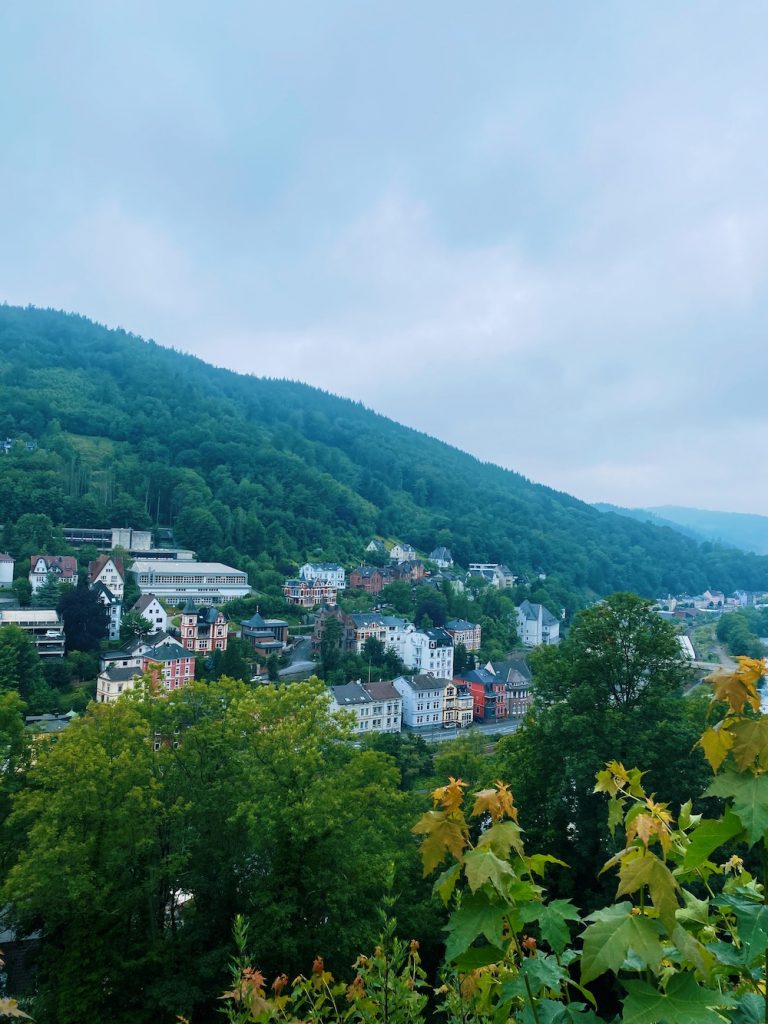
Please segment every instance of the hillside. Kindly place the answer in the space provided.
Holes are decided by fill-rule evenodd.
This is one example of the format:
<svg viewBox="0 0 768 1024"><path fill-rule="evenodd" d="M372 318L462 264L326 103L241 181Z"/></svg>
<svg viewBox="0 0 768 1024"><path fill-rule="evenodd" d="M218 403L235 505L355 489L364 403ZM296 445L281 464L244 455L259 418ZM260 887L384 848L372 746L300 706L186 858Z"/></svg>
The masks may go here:
<svg viewBox="0 0 768 1024"><path fill-rule="evenodd" d="M641 521L671 528L699 542L710 542L762 555L768 554L768 517L756 514L736 513L667 505L645 508L626 508L604 503L594 503L594 507L603 512L611 512Z"/></svg>
<svg viewBox="0 0 768 1024"><path fill-rule="evenodd" d="M658 527L669 528L699 543L710 539L690 528L665 518L648 508L626 508L608 503L594 502L593 507L604 513L611 513L627 517L645 523L649 523Z"/></svg>
<svg viewBox="0 0 768 1024"><path fill-rule="evenodd" d="M676 532L597 510L583 502L476 459L433 438L397 424L358 404L296 382L255 378L213 368L201 360L95 324L81 317L48 310L2 306L0 310L0 435L37 441L34 452L20 443L0 459L0 518L7 526L25 511L46 512L58 525L172 525L177 541L206 556L240 564L252 572L285 571L308 555L354 563L371 535L398 536L424 551L445 543L462 565L472 560L504 561L520 573L547 573L547 582L537 592L570 607L620 588L645 593L768 587L768 559L710 545L701 546Z"/></svg>

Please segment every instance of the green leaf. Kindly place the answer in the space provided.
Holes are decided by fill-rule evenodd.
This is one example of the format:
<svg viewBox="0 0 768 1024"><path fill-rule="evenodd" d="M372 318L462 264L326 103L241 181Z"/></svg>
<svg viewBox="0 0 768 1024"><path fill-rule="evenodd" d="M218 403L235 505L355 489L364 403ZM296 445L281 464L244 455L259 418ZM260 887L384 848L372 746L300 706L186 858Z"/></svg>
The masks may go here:
<svg viewBox="0 0 768 1024"><path fill-rule="evenodd" d="M514 849L521 858L524 854L524 848L521 838L521 829L514 821L502 821L485 830L478 841L477 847L490 846L494 853L503 858L509 857L510 849Z"/></svg>
<svg viewBox="0 0 768 1024"><path fill-rule="evenodd" d="M762 716L758 719L742 719L734 723L729 727L733 735L732 753L739 769L743 771L752 766L753 762L758 757L763 767L767 767L768 753L768 717Z"/></svg>
<svg viewBox="0 0 768 1024"><path fill-rule="evenodd" d="M454 960L454 967L458 973L468 973L478 968L503 961L506 955L504 950L494 945L485 945L478 947L471 947Z"/></svg>
<svg viewBox="0 0 768 1024"><path fill-rule="evenodd" d="M633 893L644 885L648 886L653 903L660 919L670 933L675 926L675 913L679 907L676 896L677 884L669 869L657 856L649 851L638 851L637 855L630 854L622 858L619 875L620 882L617 896Z"/></svg>
<svg viewBox="0 0 768 1024"><path fill-rule="evenodd" d="M535 956L525 958L522 967L522 972L527 978L535 995L539 994L544 989L552 989L559 990L562 981L567 977L567 973L558 963L555 957L551 955L543 955L539 953Z"/></svg>
<svg viewBox="0 0 768 1024"><path fill-rule="evenodd" d="M618 973L631 949L651 970L657 971L664 951L659 940L658 924L645 917L632 914L632 904L623 902L591 914L586 920L591 922L583 934L583 951L581 965L581 982L585 984L607 971Z"/></svg>
<svg viewBox="0 0 768 1024"><path fill-rule="evenodd" d="M765 1002L763 998L755 993L748 993L742 996L736 1008L729 1016L733 1024L764 1024L765 1014Z"/></svg>
<svg viewBox="0 0 768 1024"><path fill-rule="evenodd" d="M731 798L733 802L733 809L747 833L750 845L757 843L763 836L768 826L768 775L754 775L750 773L740 774L730 769L713 780L704 795Z"/></svg>
<svg viewBox="0 0 768 1024"><path fill-rule="evenodd" d="M683 871L689 871L695 869L708 860L713 851L740 833L743 827L739 819L731 811L727 811L722 819L703 819L698 826L690 835L690 844L686 850L682 865Z"/></svg>
<svg viewBox="0 0 768 1024"><path fill-rule="evenodd" d="M503 892L506 880L515 876L508 862L497 857L491 849L476 849L469 852L465 858L465 870L466 876L473 893L477 891L485 882L490 882L499 893Z"/></svg>
<svg viewBox="0 0 768 1024"><path fill-rule="evenodd" d="M433 892L438 893L444 904L448 904L461 873L461 864L457 863L444 871L436 880L433 886Z"/></svg>
<svg viewBox="0 0 768 1024"><path fill-rule="evenodd" d="M709 921L709 900L700 900L687 890L682 888L681 893L685 906L677 911L676 916L679 921L689 921L703 925L707 925Z"/></svg>
<svg viewBox="0 0 768 1024"><path fill-rule="evenodd" d="M531 873L536 874L543 878L547 864L555 864L565 867L569 867L565 862L549 854L535 854L525 858L525 861Z"/></svg>
<svg viewBox="0 0 768 1024"><path fill-rule="evenodd" d="M711 973L715 960L713 953L709 950L682 926L678 923L671 934L671 939L682 959L699 971L706 981L709 981Z"/></svg>
<svg viewBox="0 0 768 1024"><path fill-rule="evenodd" d="M664 994L642 981L623 981L629 994L624 1001L623 1024L656 1024L662 1020L667 1024L722 1024L722 1016L715 1011L715 1007L733 1006L734 1000L716 991L699 986L691 973L672 976Z"/></svg>
<svg viewBox="0 0 768 1024"><path fill-rule="evenodd" d="M452 915L446 928L449 935L446 945L446 959L452 961L467 950L478 937L483 936L494 946L501 947L503 942L503 931L507 909L504 904L492 902L484 892L479 894L465 896L460 906Z"/></svg>
<svg viewBox="0 0 768 1024"><path fill-rule="evenodd" d="M521 910L521 918L523 923L538 922L542 939L546 942L555 953L561 954L570 941L570 933L566 921L580 921L581 917L570 900L558 899L546 904L530 904Z"/></svg>
<svg viewBox="0 0 768 1024"><path fill-rule="evenodd" d="M734 911L737 919L738 935L741 942L748 952L748 962L759 955L763 955L768 945L768 908L756 893L753 898L742 890L740 892L724 894L717 900L717 905L721 907L727 907Z"/></svg>
<svg viewBox="0 0 768 1024"><path fill-rule="evenodd" d="M611 835L614 836L616 827L623 825L624 817L624 800L618 796L612 796L609 798L608 811L608 825Z"/></svg>

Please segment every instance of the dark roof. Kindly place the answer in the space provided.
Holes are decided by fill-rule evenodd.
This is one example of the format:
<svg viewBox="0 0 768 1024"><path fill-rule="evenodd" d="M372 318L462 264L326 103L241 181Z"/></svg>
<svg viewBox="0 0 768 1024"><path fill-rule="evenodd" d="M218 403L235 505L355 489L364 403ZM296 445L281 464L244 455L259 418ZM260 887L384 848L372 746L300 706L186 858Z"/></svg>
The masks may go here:
<svg viewBox="0 0 768 1024"><path fill-rule="evenodd" d="M365 684L365 688L371 697L377 701L396 700L402 700L401 696L390 681L381 681L379 682L373 682Z"/></svg>
<svg viewBox="0 0 768 1024"><path fill-rule="evenodd" d="M363 688L360 683L351 683L338 686L330 687L332 693L335 701L341 707L359 704L371 703L373 699Z"/></svg>
<svg viewBox="0 0 768 1024"><path fill-rule="evenodd" d="M62 714L47 714L26 716L25 721L26 727L31 731L35 733L43 733L50 734L62 732L78 714L73 711Z"/></svg>
<svg viewBox="0 0 768 1024"><path fill-rule="evenodd" d="M475 624L463 619L453 619L445 622L445 629L449 631L464 631L473 630L477 628Z"/></svg>
<svg viewBox="0 0 768 1024"><path fill-rule="evenodd" d="M429 558L432 560L437 560L452 561L452 556L450 550L444 546L439 546L430 553Z"/></svg>
<svg viewBox="0 0 768 1024"><path fill-rule="evenodd" d="M352 574L357 574L364 578L368 578L378 573L381 576L381 571L379 568L366 565L361 565L352 570Z"/></svg>
<svg viewBox="0 0 768 1024"><path fill-rule="evenodd" d="M513 681L519 683L529 683L532 678L532 672L524 657L519 658L512 658L502 661L497 661L492 663L493 669L498 677L506 681Z"/></svg>
<svg viewBox="0 0 768 1024"><path fill-rule="evenodd" d="M541 608L542 620L542 625L551 625L559 622L548 610L545 606L530 602L526 599L519 606L518 611L528 620L538 620L539 612Z"/></svg>
<svg viewBox="0 0 768 1024"><path fill-rule="evenodd" d="M153 601L159 601L154 594L148 593L142 595L134 604L130 610L133 611L144 612Z"/></svg>
<svg viewBox="0 0 768 1024"><path fill-rule="evenodd" d="M112 592L106 585L99 581L99 582L91 585L89 589L98 595L103 594L108 600L110 604L118 604L123 603Z"/></svg>
<svg viewBox="0 0 768 1024"><path fill-rule="evenodd" d="M105 670L103 674L111 681L129 681L142 674L139 666L127 667L115 666Z"/></svg>
<svg viewBox="0 0 768 1024"><path fill-rule="evenodd" d="M482 683L484 685L497 684L502 681L485 669L481 668L463 672L460 677L463 681L468 682Z"/></svg>
<svg viewBox="0 0 768 1024"><path fill-rule="evenodd" d="M178 647L169 645L158 645L160 646L150 648L144 655L147 659L155 661L174 661L183 658L190 658L194 656L192 651L189 651L182 647Z"/></svg>
<svg viewBox="0 0 768 1024"><path fill-rule="evenodd" d="M434 627L436 628L425 629L420 631L428 636L430 640L445 646L446 645L452 645L453 641L449 633L443 627Z"/></svg>
<svg viewBox="0 0 768 1024"><path fill-rule="evenodd" d="M266 628L266 621L257 611L252 617L241 622L241 626L250 627L256 629Z"/></svg>
<svg viewBox="0 0 768 1024"><path fill-rule="evenodd" d="M427 674L422 674L414 676L405 676L397 677L404 680L415 690L445 689L446 686L452 683L452 680L439 677L435 677Z"/></svg>
<svg viewBox="0 0 768 1024"><path fill-rule="evenodd" d="M96 560L89 562L88 569L88 578L92 579L99 574L111 559L119 575L124 579L125 573L122 559L106 554L102 554Z"/></svg>
<svg viewBox="0 0 768 1024"><path fill-rule="evenodd" d="M66 555L62 556L37 554L31 556L31 570L33 571L38 560L42 559L45 563L48 571L54 570L61 572L62 576L77 576L77 562L75 557Z"/></svg>

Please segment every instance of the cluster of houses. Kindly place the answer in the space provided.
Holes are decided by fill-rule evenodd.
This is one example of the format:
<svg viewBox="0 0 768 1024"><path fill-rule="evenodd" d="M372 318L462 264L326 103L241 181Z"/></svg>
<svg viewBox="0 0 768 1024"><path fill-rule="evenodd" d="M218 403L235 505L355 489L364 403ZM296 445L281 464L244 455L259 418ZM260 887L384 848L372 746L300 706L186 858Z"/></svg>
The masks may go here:
<svg viewBox="0 0 768 1024"><path fill-rule="evenodd" d="M717 616L723 613L746 607L760 607L768 604L768 593L739 590L727 596L721 591L707 589L703 593L693 596L687 595L669 596L656 599L656 608L667 617L683 620L692 619L701 615Z"/></svg>
<svg viewBox="0 0 768 1024"><path fill-rule="evenodd" d="M474 722L494 724L524 716L530 704L531 673L524 658L520 657L508 661L491 663L480 669L469 670L455 676L442 676L426 673L399 676L391 681L371 683L357 682L329 688L332 711L345 710L352 714L352 730L357 735L400 732L404 726L419 731L466 728Z"/></svg>

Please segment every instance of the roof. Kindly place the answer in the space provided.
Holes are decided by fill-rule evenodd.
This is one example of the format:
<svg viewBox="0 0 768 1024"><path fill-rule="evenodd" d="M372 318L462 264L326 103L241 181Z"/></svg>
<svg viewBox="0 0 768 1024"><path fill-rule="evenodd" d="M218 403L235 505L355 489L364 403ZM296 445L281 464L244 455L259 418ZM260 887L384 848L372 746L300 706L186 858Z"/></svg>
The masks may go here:
<svg viewBox="0 0 768 1024"><path fill-rule="evenodd" d="M120 604L122 603L105 584L100 581L92 585L91 585L89 589L96 594L103 594L108 600L110 604Z"/></svg>
<svg viewBox="0 0 768 1024"><path fill-rule="evenodd" d="M403 676L397 677L407 683L412 689L417 690L444 689L448 685L452 684L452 680L440 677L436 677L426 674L421 674L414 676Z"/></svg>
<svg viewBox="0 0 768 1024"><path fill-rule="evenodd" d="M336 703L341 707L349 706L359 704L371 703L373 699L363 688L360 683L350 683L343 685L330 687L331 692Z"/></svg>
<svg viewBox="0 0 768 1024"><path fill-rule="evenodd" d="M192 652L187 650L179 645L179 647L164 644L152 647L143 654L148 660L157 661L175 661L184 658L190 658L194 656Z"/></svg>
<svg viewBox="0 0 768 1024"><path fill-rule="evenodd" d="M385 625L384 617L380 614L376 613L351 613L349 617L357 628L375 625Z"/></svg>
<svg viewBox="0 0 768 1024"><path fill-rule="evenodd" d="M365 565L361 565L352 570L352 574L356 574L365 578L369 578L375 574L381 575L381 571L379 568Z"/></svg>
<svg viewBox="0 0 768 1024"><path fill-rule="evenodd" d="M453 619L445 622L445 629L449 631L474 631L477 627L477 625L466 620L462 619Z"/></svg>
<svg viewBox="0 0 768 1024"><path fill-rule="evenodd" d="M22 608L24 609L4 609L0 611L0 625L22 623L27 623L41 626L49 625L61 628L62 621L58 612L54 609Z"/></svg>
<svg viewBox="0 0 768 1024"><path fill-rule="evenodd" d="M95 578L104 569L108 562L112 562L121 578L124 578L125 571L122 559L106 554L102 554L95 560L90 562L88 568L88 573L89 579Z"/></svg>
<svg viewBox="0 0 768 1024"><path fill-rule="evenodd" d="M493 670L499 678L508 681L513 681L519 684L529 683L532 678L532 673L530 668L524 658L514 658L501 661L497 661L492 663Z"/></svg>
<svg viewBox="0 0 768 1024"><path fill-rule="evenodd" d="M376 701L397 700L403 699L391 682L385 681L380 682L372 682L365 685L365 688L370 696Z"/></svg>
<svg viewBox="0 0 768 1024"><path fill-rule="evenodd" d="M559 621L550 613L546 607L539 604L531 603L526 599L519 606L518 611L528 620L538 620L539 614L541 609L542 625L553 625Z"/></svg>
<svg viewBox="0 0 768 1024"><path fill-rule="evenodd" d="M214 606L202 606L198 608L188 600L183 610L183 614L197 614L198 624L205 624L212 625L216 623L221 615L224 619L228 622L226 614Z"/></svg>
<svg viewBox="0 0 768 1024"><path fill-rule="evenodd" d="M257 611L252 617L241 622L241 626L249 627L254 629L265 628L266 626L266 620Z"/></svg>
<svg viewBox="0 0 768 1024"><path fill-rule="evenodd" d="M13 563L15 561L13 557L6 553L0 551L0 562L9 562Z"/></svg>
<svg viewBox="0 0 768 1024"><path fill-rule="evenodd" d="M73 719L79 717L76 712L71 711L60 715L53 714L33 715L25 717L25 724L28 729L35 733L41 733L52 734L62 732L70 723Z"/></svg>
<svg viewBox="0 0 768 1024"><path fill-rule="evenodd" d="M431 641L445 645L452 645L452 638L448 632L442 627L436 627L417 631L427 636Z"/></svg>
<svg viewBox="0 0 768 1024"><path fill-rule="evenodd" d="M310 568L328 571L335 571L333 572L344 571L343 566L337 563L319 562L307 562L302 568L310 567Z"/></svg>
<svg viewBox="0 0 768 1024"><path fill-rule="evenodd" d="M484 685L497 684L502 681L492 673L483 668L467 671L462 673L460 677L463 681L470 683L480 683Z"/></svg>
<svg viewBox="0 0 768 1024"><path fill-rule="evenodd" d="M31 570L34 571L37 562L42 559L45 563L48 571L55 570L60 572L63 577L77 576L77 561L75 557L66 555L61 556L55 555L35 554L30 557Z"/></svg>
<svg viewBox="0 0 768 1024"><path fill-rule="evenodd" d="M143 594L134 604L130 610L133 611L144 612L154 600L160 603L154 594L149 593L147 594Z"/></svg>
<svg viewBox="0 0 768 1024"><path fill-rule="evenodd" d="M192 560L183 560L161 559L157 560L141 559L135 561L131 567L130 571L135 574L157 572L167 575L228 575L237 574L247 579L247 574L242 570L217 562L200 562Z"/></svg>
<svg viewBox="0 0 768 1024"><path fill-rule="evenodd" d="M437 560L452 561L452 556L450 550L444 546L439 546L432 551L428 557L432 560Z"/></svg>
<svg viewBox="0 0 768 1024"><path fill-rule="evenodd" d="M130 681L141 674L141 670L139 666L128 667L114 666L106 669L101 674L105 676L108 680L113 682Z"/></svg>

